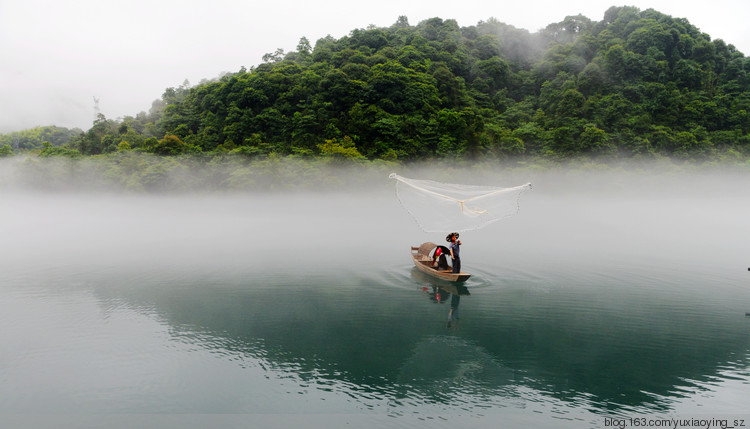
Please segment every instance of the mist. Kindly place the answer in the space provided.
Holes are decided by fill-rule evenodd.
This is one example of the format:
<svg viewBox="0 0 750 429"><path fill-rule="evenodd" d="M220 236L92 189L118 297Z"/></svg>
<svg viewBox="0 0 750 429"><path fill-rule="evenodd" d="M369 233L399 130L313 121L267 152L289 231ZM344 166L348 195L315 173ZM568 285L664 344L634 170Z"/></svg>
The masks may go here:
<svg viewBox="0 0 750 429"><path fill-rule="evenodd" d="M399 203L387 173L394 165L380 168L319 170L300 188L285 189L269 182L246 190L135 192L77 188L70 181L65 188L30 188L28 177L20 184L6 179L11 169L3 168L6 183L1 188L0 233L3 237L0 255L11 271L36 272L60 267L81 272L98 267L124 269L137 267L176 270L256 270L264 273L352 270L362 266L379 267L386 271L409 264L408 248L426 241L441 242L443 235L423 232ZM513 272L525 278L554 278L559 270L570 273L571 267L605 275L613 270L642 272L650 267L673 267L675 275L688 272L734 276L750 267L750 227L746 221L750 208L750 179L743 173L720 168L668 173L639 168L604 171L573 169L541 170L505 167L501 165L467 168L421 166L401 167L400 175L450 182L511 187L530 180L534 189L522 195L519 214L479 230L462 233L467 271L475 263L496 273ZM192 181L183 171L178 178ZM330 256L320 259L321 252Z"/></svg>

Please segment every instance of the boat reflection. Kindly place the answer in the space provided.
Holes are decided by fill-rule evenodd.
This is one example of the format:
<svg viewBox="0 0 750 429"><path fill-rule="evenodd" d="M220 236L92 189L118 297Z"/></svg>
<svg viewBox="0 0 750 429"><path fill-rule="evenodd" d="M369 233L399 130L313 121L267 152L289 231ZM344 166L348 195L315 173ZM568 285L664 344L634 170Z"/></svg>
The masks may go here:
<svg viewBox="0 0 750 429"><path fill-rule="evenodd" d="M458 283L451 283L433 279L415 268L412 271L412 278L425 284L420 290L426 293L431 301L438 304L450 302L450 308L448 312L448 319L446 325L448 329L457 329L460 321L459 314L459 308L461 297L470 295L469 289L464 284Z"/></svg>
<svg viewBox="0 0 750 429"><path fill-rule="evenodd" d="M462 285L457 286L451 285L441 285L430 284L422 286L421 290L426 293L431 302L440 304L441 303L445 303L451 300L454 296L458 297L470 295L468 288Z"/></svg>

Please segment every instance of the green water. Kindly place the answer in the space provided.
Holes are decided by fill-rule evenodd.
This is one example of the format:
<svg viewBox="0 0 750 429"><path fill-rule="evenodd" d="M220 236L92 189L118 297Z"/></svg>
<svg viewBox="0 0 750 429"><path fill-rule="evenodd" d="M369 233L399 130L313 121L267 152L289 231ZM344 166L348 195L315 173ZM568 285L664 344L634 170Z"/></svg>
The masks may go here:
<svg viewBox="0 0 750 429"><path fill-rule="evenodd" d="M463 269L473 274L458 302L458 319L447 325L453 290L417 272L410 263L409 245L442 238L419 231L387 191L354 201L341 194L213 197L131 197L64 195L6 195L2 226L4 267L0 273L0 381L0 411L12 427L204 427L345 427L356 424L402 427L605 427L607 418L690 416L746 419L750 395L750 260L745 196L627 199L552 194L537 190L524 200L520 216L462 236Z"/></svg>

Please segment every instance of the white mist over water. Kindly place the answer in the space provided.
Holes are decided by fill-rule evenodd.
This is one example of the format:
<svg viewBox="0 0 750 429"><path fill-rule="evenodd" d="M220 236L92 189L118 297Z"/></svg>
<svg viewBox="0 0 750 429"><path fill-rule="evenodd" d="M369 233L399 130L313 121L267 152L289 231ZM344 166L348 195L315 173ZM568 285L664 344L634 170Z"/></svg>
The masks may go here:
<svg viewBox="0 0 750 429"><path fill-rule="evenodd" d="M206 267L247 266L262 269L345 269L348 264L384 266L408 263L408 246L427 241L442 242L445 233L424 233L399 204L391 182L383 176L383 182L367 189L317 193L247 193L212 195L128 195L108 193L1 191L0 230L0 256L12 269L42 270L50 266L105 266ZM711 267L731 276L750 265L750 226L746 221L750 212L750 178L739 175L710 174L657 176L592 172L577 177L569 174L511 172L509 179L498 173L459 171L449 174L418 169L412 174L470 183L506 186L525 176L533 181L533 189L521 197L519 214L478 231L462 233L466 270L480 262L485 269L521 270L530 275L550 275L571 265L592 271L635 263L647 266L680 266L687 270Z"/></svg>
<svg viewBox="0 0 750 429"><path fill-rule="evenodd" d="M92 272L161 272L184 278L205 273L242 273L250 279L274 279L284 275L296 279L331 276L393 277L393 288L408 284L402 273L411 268L409 248L427 241L442 243L446 233L424 233L397 200L392 182L384 174L383 181L367 187L316 193L306 192L146 195L102 193L2 191L0 218L0 255L6 276L51 277L69 275L84 278ZM750 240L750 225L746 221L750 212L750 179L741 174L706 172L691 175L620 172L540 172L489 170L438 170L422 168L409 171L410 176L462 183L507 186L531 179L534 188L521 197L519 214L478 230L461 234L463 269L473 275L469 285L474 288L561 288L586 290L591 284L624 281L623 290L646 287L665 296L687 293L716 307L726 306L738 315L750 310Z"/></svg>

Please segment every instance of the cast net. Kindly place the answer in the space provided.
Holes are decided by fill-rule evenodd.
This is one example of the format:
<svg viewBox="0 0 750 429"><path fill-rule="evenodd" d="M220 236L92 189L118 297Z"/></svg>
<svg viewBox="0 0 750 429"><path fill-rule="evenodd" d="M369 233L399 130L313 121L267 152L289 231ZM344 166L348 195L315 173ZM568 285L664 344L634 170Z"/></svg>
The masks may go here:
<svg viewBox="0 0 750 429"><path fill-rule="evenodd" d="M523 192L531 188L531 183L509 188L442 183L429 180L409 179L393 173L389 177L396 180L396 194L403 207L414 217L420 228L427 232L466 231L478 229L504 218L517 214L519 210L519 199Z"/></svg>

